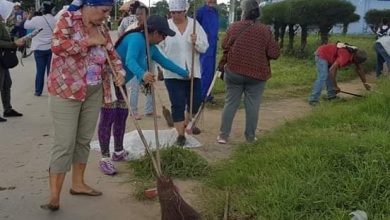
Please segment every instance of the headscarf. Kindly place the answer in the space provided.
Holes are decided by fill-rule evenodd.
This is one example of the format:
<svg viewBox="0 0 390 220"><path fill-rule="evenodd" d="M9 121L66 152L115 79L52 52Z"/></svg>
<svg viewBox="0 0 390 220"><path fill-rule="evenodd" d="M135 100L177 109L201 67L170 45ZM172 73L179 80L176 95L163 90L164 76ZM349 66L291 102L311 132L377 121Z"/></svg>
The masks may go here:
<svg viewBox="0 0 390 220"><path fill-rule="evenodd" d="M114 4L114 0L73 0L71 4L69 6L68 11L76 11L80 9L82 5L91 6L111 6Z"/></svg>
<svg viewBox="0 0 390 220"><path fill-rule="evenodd" d="M188 10L189 6L188 2L186 1L188 0L169 0L169 11L183 11Z"/></svg>

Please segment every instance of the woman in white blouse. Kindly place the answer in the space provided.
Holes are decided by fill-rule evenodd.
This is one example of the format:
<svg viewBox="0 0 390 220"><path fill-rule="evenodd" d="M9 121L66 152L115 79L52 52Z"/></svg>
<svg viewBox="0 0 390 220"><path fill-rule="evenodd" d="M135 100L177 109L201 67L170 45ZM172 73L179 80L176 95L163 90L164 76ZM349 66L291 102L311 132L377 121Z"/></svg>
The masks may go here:
<svg viewBox="0 0 390 220"><path fill-rule="evenodd" d="M193 43L195 48L194 69L193 75L194 79L192 113L195 114L198 110L201 103L201 80L199 54L203 53L207 50L208 46L207 36L200 24L196 20L196 32L194 35L193 30L194 20L186 15L188 3L184 0L169 0L169 8L171 17L168 21L170 28L176 32L175 36L166 38L161 46L166 56L180 66L184 67L191 71L192 59L192 51ZM171 104L172 116L174 123L174 125L178 133L176 144L180 146L184 146L186 141L185 134L185 127L190 118L189 115L191 82L190 79L181 77L167 70L164 73L164 80L168 91ZM194 134L199 134L200 130L195 127L192 132Z"/></svg>
<svg viewBox="0 0 390 220"><path fill-rule="evenodd" d="M25 21L24 26L25 29L42 29L39 34L32 38L31 49L34 53L34 57L35 59L37 72L36 73L35 85L35 89L34 96L41 96L44 87L45 71L46 69L47 75L50 71L50 64L52 55L51 48L51 42L53 30L56 23L56 19L54 17L51 13L53 8L54 8L54 4L49 1L43 1L40 11L43 15L33 17L32 13L28 13L28 19Z"/></svg>

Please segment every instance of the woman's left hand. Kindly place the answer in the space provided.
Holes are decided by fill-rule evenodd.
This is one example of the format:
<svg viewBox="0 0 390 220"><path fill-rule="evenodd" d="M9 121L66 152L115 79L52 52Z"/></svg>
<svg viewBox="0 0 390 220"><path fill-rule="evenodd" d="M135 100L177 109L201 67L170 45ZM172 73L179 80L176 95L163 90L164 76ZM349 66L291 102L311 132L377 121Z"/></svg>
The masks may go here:
<svg viewBox="0 0 390 220"><path fill-rule="evenodd" d="M118 86L122 86L124 84L125 80L124 76L120 74L117 74L115 78L115 85Z"/></svg>

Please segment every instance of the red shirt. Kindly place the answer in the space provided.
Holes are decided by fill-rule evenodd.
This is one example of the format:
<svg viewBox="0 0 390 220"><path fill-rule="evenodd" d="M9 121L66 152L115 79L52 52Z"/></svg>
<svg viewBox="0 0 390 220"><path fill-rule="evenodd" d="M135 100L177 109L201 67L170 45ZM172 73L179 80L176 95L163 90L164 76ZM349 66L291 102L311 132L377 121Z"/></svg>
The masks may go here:
<svg viewBox="0 0 390 220"><path fill-rule="evenodd" d="M328 44L320 46L317 50L317 53L319 57L327 61L329 65L330 66L334 64L336 62L338 63L340 67L344 67L352 63L353 63L352 60L353 56L347 49L343 48L338 48L337 49L336 44Z"/></svg>

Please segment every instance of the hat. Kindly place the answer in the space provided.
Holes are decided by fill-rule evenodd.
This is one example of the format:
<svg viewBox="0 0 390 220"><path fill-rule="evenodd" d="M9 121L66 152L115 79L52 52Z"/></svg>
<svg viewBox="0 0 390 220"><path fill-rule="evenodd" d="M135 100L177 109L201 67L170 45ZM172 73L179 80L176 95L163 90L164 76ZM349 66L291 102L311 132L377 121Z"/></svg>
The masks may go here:
<svg viewBox="0 0 390 220"><path fill-rule="evenodd" d="M168 2L169 7L169 11L183 11L188 10L189 6L188 2L185 0L169 0L169 4Z"/></svg>
<svg viewBox="0 0 390 220"><path fill-rule="evenodd" d="M20 8L21 4L20 2L19 2L15 2L14 6L19 6Z"/></svg>
<svg viewBox="0 0 390 220"><path fill-rule="evenodd" d="M163 33L167 35L168 36L174 36L176 33L172 30L171 30L169 26L166 18L159 16L155 15L151 15L147 20L147 24L149 29L152 29Z"/></svg>

